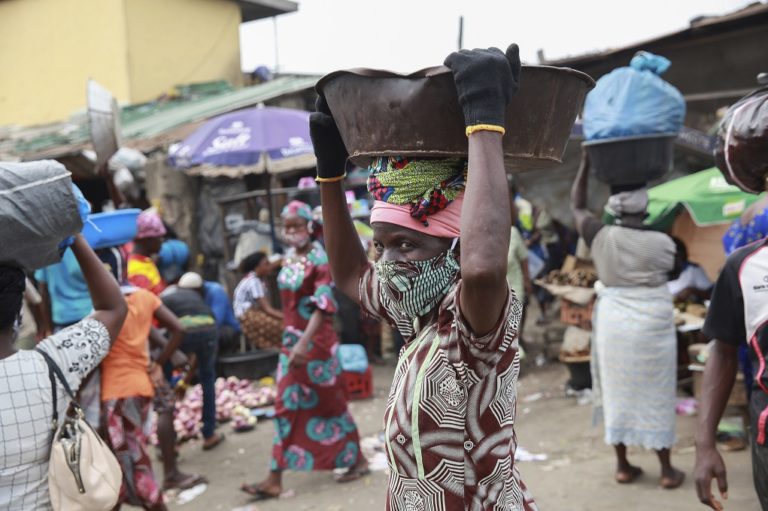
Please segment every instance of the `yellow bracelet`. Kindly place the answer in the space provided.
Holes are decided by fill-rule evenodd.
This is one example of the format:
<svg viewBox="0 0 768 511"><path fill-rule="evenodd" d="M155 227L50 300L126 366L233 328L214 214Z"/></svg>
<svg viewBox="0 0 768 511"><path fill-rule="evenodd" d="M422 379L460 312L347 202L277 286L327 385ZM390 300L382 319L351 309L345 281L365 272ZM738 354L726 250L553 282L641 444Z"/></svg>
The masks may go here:
<svg viewBox="0 0 768 511"><path fill-rule="evenodd" d="M332 183L341 181L347 177L346 171L344 174L340 176L330 177L329 178L319 177L319 176L315 178L315 181L321 183Z"/></svg>
<svg viewBox="0 0 768 511"><path fill-rule="evenodd" d="M467 126L465 132L467 137L478 131L488 131L497 132L502 134L502 137L505 133L505 129L501 126L489 124L477 124L479 125Z"/></svg>

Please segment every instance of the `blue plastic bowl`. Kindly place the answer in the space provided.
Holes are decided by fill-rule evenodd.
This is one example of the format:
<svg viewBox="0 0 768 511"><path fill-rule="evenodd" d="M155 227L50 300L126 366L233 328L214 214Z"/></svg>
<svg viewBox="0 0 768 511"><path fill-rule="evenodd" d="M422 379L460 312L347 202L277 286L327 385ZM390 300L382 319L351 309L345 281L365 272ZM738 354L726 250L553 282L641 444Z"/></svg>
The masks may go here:
<svg viewBox="0 0 768 511"><path fill-rule="evenodd" d="M93 249L97 249L121 245L133 240L137 233L137 218L141 211L140 209L125 209L110 212L93 214L89 216L83 227L82 234L86 240Z"/></svg>

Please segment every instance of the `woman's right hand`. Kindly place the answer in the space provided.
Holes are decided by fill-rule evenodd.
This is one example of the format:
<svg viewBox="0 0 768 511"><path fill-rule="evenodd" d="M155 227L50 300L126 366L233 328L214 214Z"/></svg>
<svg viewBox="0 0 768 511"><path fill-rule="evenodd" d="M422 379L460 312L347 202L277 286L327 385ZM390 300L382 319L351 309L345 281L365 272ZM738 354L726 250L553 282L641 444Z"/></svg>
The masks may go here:
<svg viewBox="0 0 768 511"><path fill-rule="evenodd" d="M317 161L317 176L320 181L341 179L345 174L348 152L341 137L339 130L324 97L320 95L316 102L316 111L310 115L310 135Z"/></svg>

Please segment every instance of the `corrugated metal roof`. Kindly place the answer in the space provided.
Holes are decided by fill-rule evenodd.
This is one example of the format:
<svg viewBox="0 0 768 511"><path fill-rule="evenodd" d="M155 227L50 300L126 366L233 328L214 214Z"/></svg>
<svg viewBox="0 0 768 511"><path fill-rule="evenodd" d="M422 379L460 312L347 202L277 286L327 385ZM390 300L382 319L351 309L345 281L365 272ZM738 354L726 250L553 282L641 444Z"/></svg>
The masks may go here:
<svg viewBox="0 0 768 511"><path fill-rule="evenodd" d="M223 94L204 98L198 101L182 104L177 107L163 111L151 116L145 117L123 125L123 136L128 139L139 139L158 135L185 124L199 121L232 111L251 106L281 96L314 87L319 77L311 76L281 77L259 85L244 88Z"/></svg>
<svg viewBox="0 0 768 511"><path fill-rule="evenodd" d="M126 146L151 151L160 142L170 142L178 140L189 134L187 127L195 127L206 119L235 110L252 106L314 87L319 77L315 76L285 76L257 85L235 90L217 83L197 85L195 89L208 88L201 95L199 90L187 98L165 99L145 104L124 107L121 112L123 137ZM89 133L86 116L81 112L64 122L41 126L24 127L16 126L0 127L0 159L35 160L43 157L53 158L82 151L90 147Z"/></svg>

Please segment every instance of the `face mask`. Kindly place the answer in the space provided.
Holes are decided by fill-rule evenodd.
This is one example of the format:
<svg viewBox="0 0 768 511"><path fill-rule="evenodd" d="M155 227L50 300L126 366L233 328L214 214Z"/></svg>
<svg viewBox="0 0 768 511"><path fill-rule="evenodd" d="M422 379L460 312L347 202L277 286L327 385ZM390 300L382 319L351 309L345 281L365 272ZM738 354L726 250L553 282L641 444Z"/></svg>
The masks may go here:
<svg viewBox="0 0 768 511"><path fill-rule="evenodd" d="M284 238L287 244L295 248L303 248L308 244L310 240L310 236L308 232L295 232L297 233L284 234Z"/></svg>
<svg viewBox="0 0 768 511"><path fill-rule="evenodd" d="M379 291L382 303L386 309L401 315L414 319L431 311L444 297L452 285L459 270L459 265L454 256L453 247L448 251L430 259L421 261L379 261L375 263L376 276L380 284Z"/></svg>

